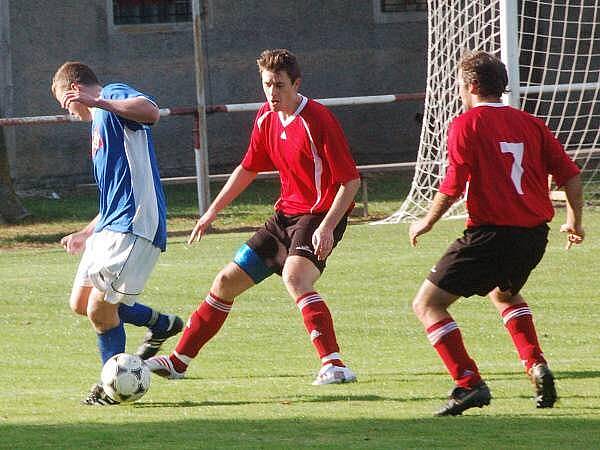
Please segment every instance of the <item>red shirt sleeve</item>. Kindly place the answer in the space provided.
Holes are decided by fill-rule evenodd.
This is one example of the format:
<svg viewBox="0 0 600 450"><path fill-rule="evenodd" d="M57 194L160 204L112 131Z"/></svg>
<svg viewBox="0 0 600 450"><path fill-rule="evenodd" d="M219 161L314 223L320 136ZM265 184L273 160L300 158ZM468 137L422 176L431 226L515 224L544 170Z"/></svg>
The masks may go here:
<svg viewBox="0 0 600 450"><path fill-rule="evenodd" d="M263 105L257 114L254 123L247 151L240 165L248 171L257 172L276 170L274 165L269 156L265 143L265 139L266 117L270 112L267 105Z"/></svg>
<svg viewBox="0 0 600 450"><path fill-rule="evenodd" d="M563 146L543 122L539 121L542 127L544 152L543 153L546 164L547 172L552 175L554 181L558 187L562 186L570 179L580 173L580 170L574 162L570 158L565 151Z"/></svg>
<svg viewBox="0 0 600 450"><path fill-rule="evenodd" d="M339 123L333 114L328 111L328 120L322 124L324 132L323 135L323 149L329 165L334 183L344 183L360 177L354 160L351 154L347 140Z"/></svg>
<svg viewBox="0 0 600 450"><path fill-rule="evenodd" d="M472 163L470 160L471 156L464 127L460 121L454 120L451 124L448 131L447 151L449 164L446 173L445 177L438 190L442 193L452 197L457 197L463 194L468 180L470 176Z"/></svg>

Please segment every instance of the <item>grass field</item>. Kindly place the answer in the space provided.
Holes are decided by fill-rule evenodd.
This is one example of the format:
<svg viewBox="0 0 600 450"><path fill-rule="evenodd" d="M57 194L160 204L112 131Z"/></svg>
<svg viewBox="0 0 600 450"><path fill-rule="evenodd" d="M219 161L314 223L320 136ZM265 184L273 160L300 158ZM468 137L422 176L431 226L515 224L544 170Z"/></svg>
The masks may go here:
<svg viewBox="0 0 600 450"><path fill-rule="evenodd" d="M125 448L129 449L208 448L600 448L600 317L597 256L600 249L600 210L586 212L587 242L567 252L563 250L563 237L557 231L565 212L558 210L546 256L523 291L534 313L542 346L558 379L560 401L553 410L535 410L530 382L525 378L507 333L489 301L476 297L460 301L452 310L470 350L492 390L493 399L490 407L468 411L462 418L433 418L432 413L442 402L452 383L410 310L410 301L431 265L462 230L462 221L443 221L412 250L407 241L407 224L374 226L356 223L349 228L318 287L332 310L344 359L358 373L358 384L315 387L310 385L319 364L303 327L301 317L276 276L240 296L221 333L205 347L189 369L186 380L168 381L154 377L149 393L136 404L105 408L83 407L79 402L100 371L94 336L86 319L72 315L66 301L79 258L68 256L53 242L66 231L74 230L94 213L94 203L83 198L58 201L28 200L28 206L38 217L25 226L1 229L0 271L2 283L0 327L3 353L0 383L0 448ZM184 244L184 233L193 222L194 208L183 189L170 192L170 227L175 230L143 296L146 303L187 317L204 296L214 276L251 232L246 229L268 216L272 188L253 190L232 211L217 226L230 232L210 234L192 248ZM397 207L384 188L373 190L373 210L382 215ZM134 351L144 331L128 327L128 350ZM167 351L173 347L174 341L165 345Z"/></svg>

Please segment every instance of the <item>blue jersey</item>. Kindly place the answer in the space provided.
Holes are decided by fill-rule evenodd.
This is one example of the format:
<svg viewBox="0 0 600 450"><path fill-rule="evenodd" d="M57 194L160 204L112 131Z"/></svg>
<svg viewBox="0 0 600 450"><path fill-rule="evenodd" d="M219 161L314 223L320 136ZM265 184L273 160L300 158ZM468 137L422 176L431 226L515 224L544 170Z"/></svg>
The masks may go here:
<svg viewBox="0 0 600 450"><path fill-rule="evenodd" d="M92 156L95 179L99 189L99 208L100 218L95 228L96 232L106 229L124 233L132 233L148 240L163 251L166 247L166 204L155 155L151 131L148 125L126 119L106 110L95 108L92 115ZM109 84L102 89L101 98L119 100L141 96L155 103L151 98L124 84Z"/></svg>

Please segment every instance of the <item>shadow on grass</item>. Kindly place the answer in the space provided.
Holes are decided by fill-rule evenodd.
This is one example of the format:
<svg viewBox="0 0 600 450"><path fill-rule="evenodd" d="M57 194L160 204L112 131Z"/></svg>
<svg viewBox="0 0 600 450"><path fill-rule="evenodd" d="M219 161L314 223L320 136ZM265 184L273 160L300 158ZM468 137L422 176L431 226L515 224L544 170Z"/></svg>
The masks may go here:
<svg viewBox="0 0 600 450"><path fill-rule="evenodd" d="M58 233L45 233L28 233L20 234L14 237L13 240L18 243L25 244L54 244L59 245L60 241L67 233L62 232Z"/></svg>
<svg viewBox="0 0 600 450"><path fill-rule="evenodd" d="M8 248L13 247L29 247L34 248L40 246L46 247L54 245L59 245L61 239L66 235L75 230L65 228L65 230L60 232L45 232L41 230L26 232L21 232L7 239L0 239L0 248L4 246ZM258 229L258 226L241 226L239 227L233 227L225 229L214 229L209 233L213 234L252 233ZM183 237L188 237L193 227L188 229L168 232L168 238ZM178 242L169 242L169 246L179 244Z"/></svg>
<svg viewBox="0 0 600 450"><path fill-rule="evenodd" d="M65 228L65 230L60 232L44 232L42 229L31 231L20 232L5 241L4 245L8 247L16 245L19 246L29 246L33 247L38 246L59 245L60 240L66 235L75 230ZM253 233L261 226L262 222L255 225L231 226L226 228L218 227L214 227L206 234L218 234L249 233ZM192 230L193 224L188 229L171 231L168 232L168 238L188 237ZM367 223L383 217L370 217L368 218L353 218L349 226ZM169 246L179 244L178 242L169 242ZM0 240L0 248L4 242Z"/></svg>
<svg viewBox="0 0 600 450"><path fill-rule="evenodd" d="M427 401L439 401L440 405L447 400L443 384L436 384L430 395L391 396L371 395L347 393L320 395L315 393L285 398L268 398L263 400L241 401L217 401L209 400L201 402L186 401L168 402L138 402L133 405L137 408L151 408L166 407L170 408L183 407L206 407L252 405L262 405L322 403L339 402L390 402L398 404ZM512 391L495 394L493 382L489 385L491 386L494 402L510 399L528 400L533 406L534 396L533 388L529 393L523 394L512 393ZM567 391L559 390L559 406L562 400L570 400L579 399L597 402L600 396L591 394L583 395L572 394ZM530 384L522 373L507 373L505 379L514 380L524 387ZM305 376L283 374L272 376L254 376L253 379L303 378ZM412 374L408 377L399 374L395 377L391 377L387 373L385 377L386 381L410 382L410 378L417 374ZM571 408L559 408L552 411L552 416L571 416L573 413ZM441 374L437 372L425 372L419 375L439 377ZM371 377L366 377L360 381L361 387L370 382ZM346 385L331 385L330 389L343 389ZM583 407L587 411L600 410L598 407ZM451 382L444 386L449 390L452 386ZM188 380L200 380L203 378L197 377ZM382 376L372 378L374 382ZM500 379L491 376L489 380ZM247 377L229 377L242 379ZM522 416L529 417L529 413ZM591 376L595 376L594 371Z"/></svg>
<svg viewBox="0 0 600 450"><path fill-rule="evenodd" d="M281 379L286 378L307 379L307 375L303 374L284 373L280 374L258 375L253 374L251 377L248 375L232 375L227 377L228 379L233 380L246 380L250 378L254 380L269 379ZM174 381L177 383L184 383L189 380L206 380L210 379L206 377L194 376L190 376L186 374L185 378Z"/></svg>
<svg viewBox="0 0 600 450"><path fill-rule="evenodd" d="M202 448L278 448L345 448L528 448L598 448L598 420L572 417L552 417L472 416L442 418L400 419L377 419L366 417L350 419L293 417L281 419L228 419L202 418L202 409L200 404L196 416L190 415L180 420L149 421L137 422L134 414L128 417L129 423L114 421L108 411L114 408L98 408L97 415L101 422L46 425L0 425L2 436L0 446L4 448L123 448L131 449Z"/></svg>
<svg viewBox="0 0 600 450"><path fill-rule="evenodd" d="M259 224L255 226L245 226L222 228L212 227L207 234L227 234L247 232L254 232L259 228ZM188 236L192 230L192 227L188 230L182 230L172 231L168 232L168 237L175 237Z"/></svg>
<svg viewBox="0 0 600 450"><path fill-rule="evenodd" d="M557 379L583 379L596 378L600 378L600 371L594 370L590 370L588 371L555 371L554 373Z"/></svg>
<svg viewBox="0 0 600 450"><path fill-rule="evenodd" d="M147 402L139 401L133 404L132 407L141 409L150 408L161 408L165 407L170 408L207 407L224 406L257 405L289 405L310 403L351 402L378 402L385 401L406 403L407 402L416 402L432 400L436 400L438 398L425 396L417 397L387 397L375 395L364 395L340 394L338 395L320 395L295 397L288 399L284 399L280 398L251 401L213 401L209 400L200 402L188 401L162 402Z"/></svg>
<svg viewBox="0 0 600 450"><path fill-rule="evenodd" d="M370 372L365 376L360 378L361 385L371 383L378 383L380 379L384 378L388 381L403 382L409 382L426 377L430 377L435 378L446 375L446 371L438 371L408 372ZM565 379L581 379L600 378L600 371L590 370L592 371L555 371L554 374L558 380ZM528 379L524 371L511 371L499 372L485 372L485 379L489 381L498 380L519 380ZM272 379L289 378L304 379L309 376L305 374L289 373L282 373L276 374L261 375L255 374L251 377L256 380L261 379ZM186 376L186 378L177 382L184 382L187 380L203 380L203 377ZM231 375L229 379L247 379L248 375ZM450 387L451 381L448 377L448 382Z"/></svg>
<svg viewBox="0 0 600 450"><path fill-rule="evenodd" d="M269 216L267 214L262 222L258 222L254 225L233 226L221 227L211 227L206 234L221 234L244 233L249 233L254 232L260 228L263 222L267 220ZM386 217L387 216L370 216L366 218L362 217L351 217L351 218L348 224L349 226L369 223ZM192 230L193 225L189 228L191 229L171 231L168 232L168 237L175 237L188 236ZM197 217L194 217L194 224Z"/></svg>

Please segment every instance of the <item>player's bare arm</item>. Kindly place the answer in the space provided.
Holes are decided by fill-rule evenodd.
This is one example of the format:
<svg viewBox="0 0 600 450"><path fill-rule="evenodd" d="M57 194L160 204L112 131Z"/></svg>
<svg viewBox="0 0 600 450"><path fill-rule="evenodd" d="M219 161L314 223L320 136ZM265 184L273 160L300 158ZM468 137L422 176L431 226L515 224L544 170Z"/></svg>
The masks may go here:
<svg viewBox="0 0 600 450"><path fill-rule="evenodd" d="M145 97L137 97L118 100L105 99L88 89L80 89L67 90L63 95L61 99L61 104L63 108L67 109L72 102L78 102L90 108L100 108L114 113L121 117L141 123L153 124L157 122L159 118L159 108Z"/></svg>
<svg viewBox="0 0 600 450"><path fill-rule="evenodd" d="M153 103L145 97L136 97L120 100L112 100L99 98L96 107L107 110L116 114L121 117L141 123L150 124L156 123L159 119L159 108Z"/></svg>
<svg viewBox="0 0 600 450"><path fill-rule="evenodd" d="M246 189L256 177L258 173L244 169L240 164L233 172L226 183L208 209L200 218L197 222L188 239L188 244L199 241L211 224L216 218L218 213L226 207Z"/></svg>
<svg viewBox="0 0 600 450"><path fill-rule="evenodd" d="M409 236L412 247L416 247L417 243L417 237L430 231L434 225L448 210L457 198L438 192L437 192L433 200L431 207L425 217L412 224L409 229Z"/></svg>
<svg viewBox="0 0 600 450"><path fill-rule="evenodd" d="M583 241L585 236L585 232L582 226L583 194L583 191L580 174L569 179L565 184L564 188L567 199L567 212L566 223L559 228L561 232L567 233L567 240L566 249L568 249L574 244L581 244Z"/></svg>
<svg viewBox="0 0 600 450"><path fill-rule="evenodd" d="M100 215L97 215L88 225L78 232L72 233L62 238L60 242L67 252L67 253L72 255L80 253L85 247L85 242L89 236L93 234L95 226L99 219Z"/></svg>
<svg viewBox="0 0 600 450"><path fill-rule="evenodd" d="M356 195L360 186L360 179L358 178L342 184L338 190L331 207L320 225L314 233L312 239L315 250L315 254L319 260L324 260L332 251L334 239L333 236L333 231L349 208Z"/></svg>

